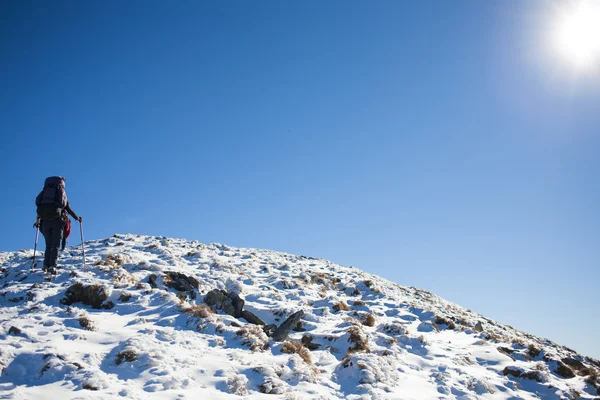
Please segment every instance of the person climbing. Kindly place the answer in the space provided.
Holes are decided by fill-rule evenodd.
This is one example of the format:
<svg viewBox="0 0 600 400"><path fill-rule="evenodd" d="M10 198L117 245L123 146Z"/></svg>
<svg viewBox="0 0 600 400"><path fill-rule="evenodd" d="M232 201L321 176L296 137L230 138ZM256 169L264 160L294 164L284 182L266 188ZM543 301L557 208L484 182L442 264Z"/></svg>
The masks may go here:
<svg viewBox="0 0 600 400"><path fill-rule="evenodd" d="M34 226L40 229L45 239L46 247L43 270L49 273L56 274L58 256L66 225L67 214L70 214L73 218L81 223L83 219L72 210L66 196L65 187L66 178L58 176L47 177L45 181L43 190L37 195L35 202L37 209L37 217Z"/></svg>

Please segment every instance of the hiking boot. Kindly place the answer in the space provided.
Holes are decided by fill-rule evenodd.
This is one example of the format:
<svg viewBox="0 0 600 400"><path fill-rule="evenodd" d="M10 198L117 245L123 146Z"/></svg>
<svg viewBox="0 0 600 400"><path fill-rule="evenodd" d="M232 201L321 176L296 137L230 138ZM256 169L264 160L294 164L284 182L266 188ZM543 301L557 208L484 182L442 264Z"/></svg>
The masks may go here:
<svg viewBox="0 0 600 400"><path fill-rule="evenodd" d="M56 275L56 267L54 266L44 266L43 269L44 272L54 275Z"/></svg>

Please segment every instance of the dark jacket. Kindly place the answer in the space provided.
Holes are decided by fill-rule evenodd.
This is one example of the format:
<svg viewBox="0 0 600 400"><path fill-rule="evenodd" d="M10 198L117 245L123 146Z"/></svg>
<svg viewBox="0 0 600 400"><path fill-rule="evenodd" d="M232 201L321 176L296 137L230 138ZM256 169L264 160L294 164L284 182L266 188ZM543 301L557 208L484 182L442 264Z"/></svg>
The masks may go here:
<svg viewBox="0 0 600 400"><path fill-rule="evenodd" d="M75 212L74 212L70 206L70 203L67 202L67 206L64 208L62 216L63 220L66 220L67 214L66 216L67 213L72 216L75 220L79 220L79 218ZM36 224L34 225L38 225L41 223L41 219L39 215L37 215Z"/></svg>

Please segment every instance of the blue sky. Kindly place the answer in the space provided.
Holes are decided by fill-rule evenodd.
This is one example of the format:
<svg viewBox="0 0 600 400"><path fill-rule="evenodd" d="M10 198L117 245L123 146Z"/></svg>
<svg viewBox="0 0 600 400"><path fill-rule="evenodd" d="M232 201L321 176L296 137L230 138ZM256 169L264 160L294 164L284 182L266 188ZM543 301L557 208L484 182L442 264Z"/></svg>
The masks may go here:
<svg viewBox="0 0 600 400"><path fill-rule="evenodd" d="M67 176L67 191L74 210L83 216L86 239L100 239L118 232L179 237L321 257L369 271L401 284L423 288L484 315L598 358L600 255L600 111L600 73L576 74L545 53L545 22L553 2L494 1L262 2L76 2L13 1L0 3L0 128L2 135L0 162L5 190L0 202L6 229L0 235L1 252L33 247L34 200L47 175ZM79 244L76 231L70 243Z"/></svg>

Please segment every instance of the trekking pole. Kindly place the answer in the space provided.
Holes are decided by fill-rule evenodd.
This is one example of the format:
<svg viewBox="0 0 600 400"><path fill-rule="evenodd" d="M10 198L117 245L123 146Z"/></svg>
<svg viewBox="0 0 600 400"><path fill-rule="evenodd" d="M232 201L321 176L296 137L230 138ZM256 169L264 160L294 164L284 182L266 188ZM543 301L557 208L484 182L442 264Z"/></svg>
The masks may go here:
<svg viewBox="0 0 600 400"><path fill-rule="evenodd" d="M83 263L84 271L86 270L86 264L85 253L84 240L82 224L82 221L80 221L80 230L82 246L83 259Z"/></svg>
<svg viewBox="0 0 600 400"><path fill-rule="evenodd" d="M39 225L36 230L36 235L34 249L34 253L32 261L31 270L33 270L35 265L36 252L38 240L39 230Z"/></svg>

